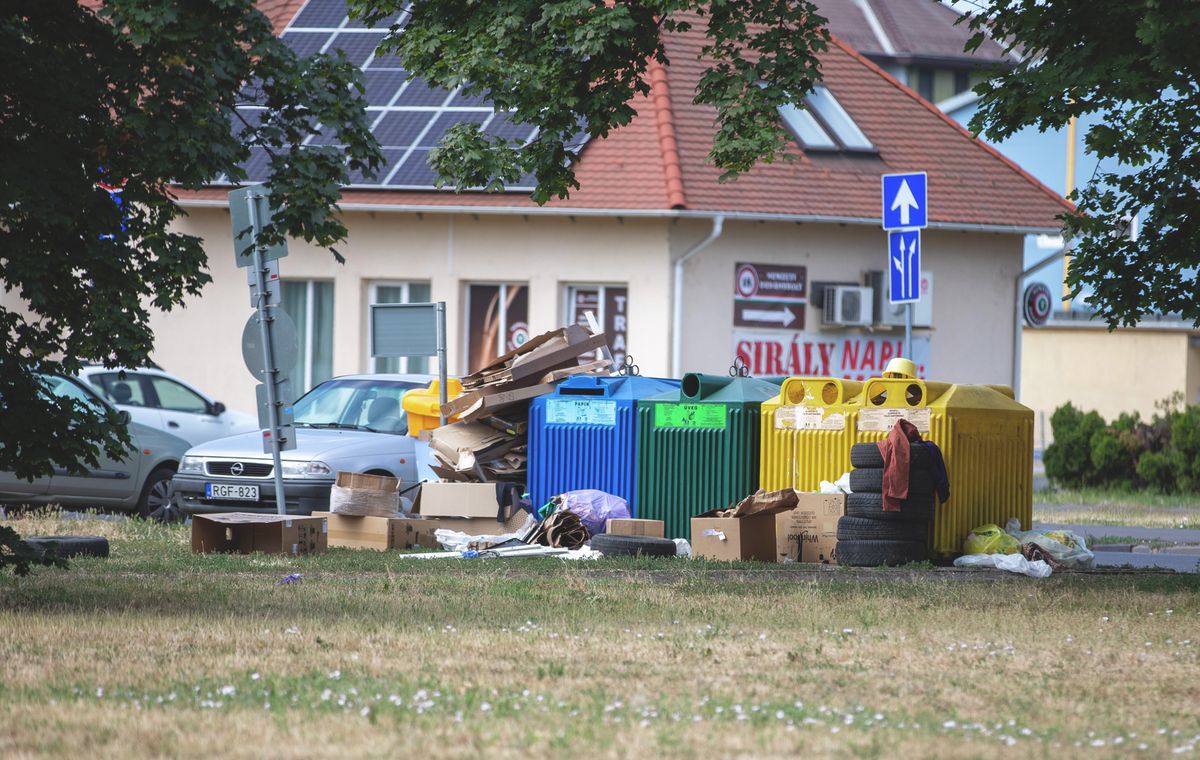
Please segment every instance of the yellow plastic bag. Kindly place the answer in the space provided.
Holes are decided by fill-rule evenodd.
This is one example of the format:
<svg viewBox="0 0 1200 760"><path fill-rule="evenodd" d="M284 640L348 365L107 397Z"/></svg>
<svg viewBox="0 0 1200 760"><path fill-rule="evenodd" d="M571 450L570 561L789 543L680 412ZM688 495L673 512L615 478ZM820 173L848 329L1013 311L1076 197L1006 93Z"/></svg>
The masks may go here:
<svg viewBox="0 0 1200 760"><path fill-rule="evenodd" d="M995 524L987 524L976 528L967 536L964 546L964 553L969 555L974 554L1014 554L1020 552L1020 541Z"/></svg>

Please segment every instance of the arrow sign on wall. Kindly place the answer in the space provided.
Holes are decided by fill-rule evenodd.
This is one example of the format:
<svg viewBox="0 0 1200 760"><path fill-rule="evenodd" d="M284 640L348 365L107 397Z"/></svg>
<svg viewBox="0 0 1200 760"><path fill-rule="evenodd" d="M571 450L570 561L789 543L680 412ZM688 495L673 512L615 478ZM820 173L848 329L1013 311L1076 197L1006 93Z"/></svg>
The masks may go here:
<svg viewBox="0 0 1200 760"><path fill-rule="evenodd" d="M736 326L781 329L803 329L803 304L775 301L735 301L734 320Z"/></svg>

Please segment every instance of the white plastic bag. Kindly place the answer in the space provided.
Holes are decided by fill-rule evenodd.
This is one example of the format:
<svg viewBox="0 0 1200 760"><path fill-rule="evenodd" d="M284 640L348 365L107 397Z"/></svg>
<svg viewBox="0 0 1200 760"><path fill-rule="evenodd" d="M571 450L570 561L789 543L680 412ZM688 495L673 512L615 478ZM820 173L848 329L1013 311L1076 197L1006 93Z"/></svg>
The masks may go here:
<svg viewBox="0 0 1200 760"><path fill-rule="evenodd" d="M1093 566L1094 554L1087 546L1085 539L1076 533L1064 530L1044 531L1038 530L1020 531L1020 521L1014 518L1007 522L1006 531L1018 539L1021 544L1034 543L1050 554L1055 561L1068 568L1089 568Z"/></svg>
<svg viewBox="0 0 1200 760"><path fill-rule="evenodd" d="M821 481L819 485L819 492L823 494L847 494L851 493L849 482L850 476L849 472L845 472L842 476L835 481Z"/></svg>
<svg viewBox="0 0 1200 760"><path fill-rule="evenodd" d="M1020 554L973 554L959 557L952 563L957 567L990 567L1036 578L1044 578L1051 575L1053 569L1043 560L1030 561Z"/></svg>
<svg viewBox="0 0 1200 760"><path fill-rule="evenodd" d="M597 535L606 532L607 519L629 519L631 515L625 499L599 490L578 490L567 492L561 495L561 508L569 510L578 516L591 535Z"/></svg>

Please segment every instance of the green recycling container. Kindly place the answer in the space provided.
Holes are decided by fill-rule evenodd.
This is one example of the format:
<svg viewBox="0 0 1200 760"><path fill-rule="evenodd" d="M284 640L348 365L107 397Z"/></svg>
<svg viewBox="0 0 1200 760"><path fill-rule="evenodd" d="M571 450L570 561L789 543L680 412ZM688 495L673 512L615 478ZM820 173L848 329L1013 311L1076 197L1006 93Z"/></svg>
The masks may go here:
<svg viewBox="0 0 1200 760"><path fill-rule="evenodd" d="M663 520L667 538L690 538L690 518L715 508L725 507L758 490L759 477L759 405L780 393L778 383L742 376L721 376L692 373L683 377L680 389L637 400L637 501L639 518Z"/></svg>

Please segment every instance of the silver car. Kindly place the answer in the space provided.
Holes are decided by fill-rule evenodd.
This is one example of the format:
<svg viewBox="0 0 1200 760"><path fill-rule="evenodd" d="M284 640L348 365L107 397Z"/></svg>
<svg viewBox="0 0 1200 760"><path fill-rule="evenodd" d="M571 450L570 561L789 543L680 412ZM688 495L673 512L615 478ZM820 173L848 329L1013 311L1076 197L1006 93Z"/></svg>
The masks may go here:
<svg viewBox="0 0 1200 760"><path fill-rule="evenodd" d="M195 445L213 439L258 430L257 417L227 409L223 403L215 401L178 377L155 368L108 368L92 365L81 369L79 376L119 409L130 414L132 421L165 431Z"/></svg>
<svg viewBox="0 0 1200 760"><path fill-rule="evenodd" d="M430 458L427 444L407 435L407 417L400 404L405 391L428 386L433 377L425 375L371 374L338 377L319 384L294 404L297 448L281 453L287 513L305 514L328 509L331 487L338 471L384 475L400 479L408 489L427 477ZM177 506L185 513L246 512L276 512L272 457L264 451L260 431L213 440L188 449L172 482Z"/></svg>
<svg viewBox="0 0 1200 760"><path fill-rule="evenodd" d="M186 441L162 431L129 420L128 413L121 412L122 418L127 422L132 445L123 459L115 460L101 453L96 466L79 475L57 467L52 476L27 480L16 477L13 473L0 471L0 501L19 504L58 504L71 507L110 508L136 512L142 516L160 518L169 511L172 501L171 481L178 463L188 447ZM85 384L73 378L43 375L47 392L59 397L71 398L99 409L110 409L109 405Z"/></svg>

